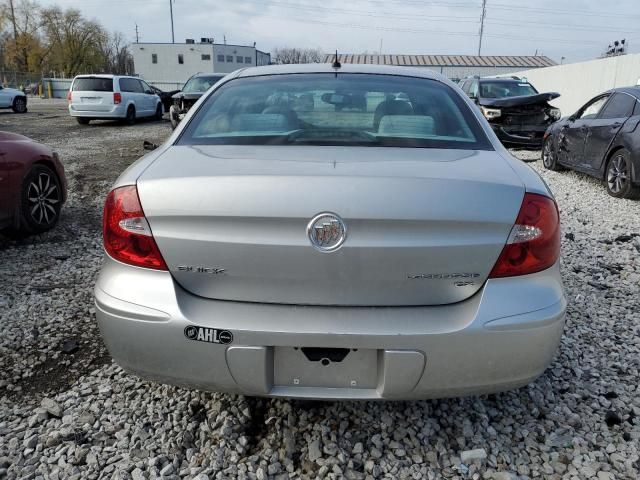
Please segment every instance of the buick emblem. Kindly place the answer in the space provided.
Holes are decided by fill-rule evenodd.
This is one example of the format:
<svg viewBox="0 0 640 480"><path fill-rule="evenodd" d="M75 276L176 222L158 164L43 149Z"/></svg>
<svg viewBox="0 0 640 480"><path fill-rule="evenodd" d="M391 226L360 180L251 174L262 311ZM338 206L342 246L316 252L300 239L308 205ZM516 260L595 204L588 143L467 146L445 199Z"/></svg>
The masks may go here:
<svg viewBox="0 0 640 480"><path fill-rule="evenodd" d="M346 239L346 227L342 219L338 216L332 213L321 213L311 220L307 227L307 233L313 247L322 252L331 252L340 248Z"/></svg>

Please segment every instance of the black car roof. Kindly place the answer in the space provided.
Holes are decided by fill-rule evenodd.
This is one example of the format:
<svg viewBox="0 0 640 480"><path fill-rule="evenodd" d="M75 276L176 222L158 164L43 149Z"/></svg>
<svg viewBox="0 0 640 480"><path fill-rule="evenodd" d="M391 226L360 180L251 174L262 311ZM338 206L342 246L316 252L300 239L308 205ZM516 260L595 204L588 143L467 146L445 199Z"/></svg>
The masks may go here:
<svg viewBox="0 0 640 480"><path fill-rule="evenodd" d="M609 92L621 92L630 94L639 99L640 99L640 86L630 86L628 87L620 87L609 90Z"/></svg>
<svg viewBox="0 0 640 480"><path fill-rule="evenodd" d="M486 82L490 82L495 83L493 82L502 83L529 83L528 80L523 79L505 78L483 78L479 79L480 83Z"/></svg>

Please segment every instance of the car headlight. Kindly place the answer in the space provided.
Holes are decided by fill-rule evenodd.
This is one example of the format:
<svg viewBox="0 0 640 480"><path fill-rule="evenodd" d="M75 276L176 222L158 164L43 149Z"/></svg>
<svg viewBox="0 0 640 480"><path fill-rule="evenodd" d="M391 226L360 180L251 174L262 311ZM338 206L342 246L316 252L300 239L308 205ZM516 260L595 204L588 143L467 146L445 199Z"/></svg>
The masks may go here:
<svg viewBox="0 0 640 480"><path fill-rule="evenodd" d="M561 110L557 108L553 108L549 110L549 115L552 119L557 120L559 120L561 117Z"/></svg>
<svg viewBox="0 0 640 480"><path fill-rule="evenodd" d="M501 110L499 109L495 109L484 107L481 106L481 110L486 119L489 120L495 119L501 116Z"/></svg>

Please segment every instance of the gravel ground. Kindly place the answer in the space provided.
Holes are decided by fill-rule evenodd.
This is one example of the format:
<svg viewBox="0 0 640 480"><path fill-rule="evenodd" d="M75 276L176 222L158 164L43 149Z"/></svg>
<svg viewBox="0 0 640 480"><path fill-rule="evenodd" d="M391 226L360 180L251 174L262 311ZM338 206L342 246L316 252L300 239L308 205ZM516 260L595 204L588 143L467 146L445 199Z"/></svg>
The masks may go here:
<svg viewBox="0 0 640 480"><path fill-rule="evenodd" d="M556 359L544 375L527 387L498 395L416 402L302 402L260 399L192 391L146 382L127 374L112 363L98 336L90 292L100 264L100 209L106 190L122 169L140 155L142 139L158 142L169 133L168 123L149 122L129 128L107 123L81 128L65 115L63 103L31 102L28 115L0 115L0 128L26 134L55 147L64 159L70 182L70 196L61 224L50 233L24 241L0 240L0 479L169 478L276 478L486 478L490 479L559 478L637 479L640 475L640 405L639 368L640 202L612 199L599 182L577 173L543 171L540 162L529 164L541 173L557 196L563 220L563 275L570 303L565 334ZM537 158L538 152L517 151L520 158Z"/></svg>

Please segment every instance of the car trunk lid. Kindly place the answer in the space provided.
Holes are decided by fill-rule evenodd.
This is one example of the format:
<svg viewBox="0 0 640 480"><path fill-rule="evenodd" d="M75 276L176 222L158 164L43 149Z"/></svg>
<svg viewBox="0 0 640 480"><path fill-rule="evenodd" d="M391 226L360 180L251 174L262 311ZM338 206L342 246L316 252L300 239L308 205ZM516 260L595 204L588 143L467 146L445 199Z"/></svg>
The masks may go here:
<svg viewBox="0 0 640 480"><path fill-rule="evenodd" d="M143 208L163 257L177 283L187 290L202 297L229 300L291 304L385 306L446 304L461 301L475 294L487 278L508 237L524 194L524 187L505 159L492 151L476 151L360 147L258 146L173 146L159 157L138 180L138 190ZM348 231L344 245L333 253L323 253L313 248L306 230L310 220L321 212L333 212L341 217Z"/></svg>

